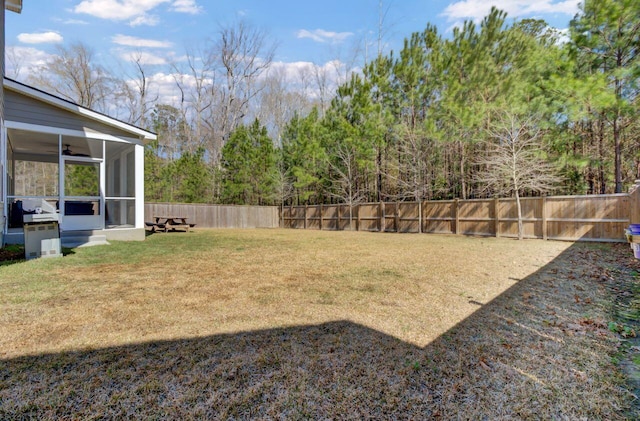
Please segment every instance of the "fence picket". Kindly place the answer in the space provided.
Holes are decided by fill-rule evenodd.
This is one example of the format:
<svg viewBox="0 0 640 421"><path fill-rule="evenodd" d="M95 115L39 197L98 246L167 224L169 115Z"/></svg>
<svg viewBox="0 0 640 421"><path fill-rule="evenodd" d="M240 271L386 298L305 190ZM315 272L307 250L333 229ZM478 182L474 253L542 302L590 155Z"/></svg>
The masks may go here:
<svg viewBox="0 0 640 421"><path fill-rule="evenodd" d="M515 199L506 198L496 199L483 199L412 202L391 202L363 203L354 205L356 230L378 231L447 233L517 238L517 211ZM525 238L534 238L579 241L625 242L624 230L631 221L640 222L640 193L640 189L629 194L521 198L524 234ZM308 212L320 210L320 227L324 227L324 206L315 207L303 206L291 207L289 214L283 216L283 227L295 227L294 208L304 212L304 227L309 228L306 220L317 218L315 212L312 218ZM337 230L345 229L340 226L340 207L338 204ZM412 224L417 220L417 230Z"/></svg>

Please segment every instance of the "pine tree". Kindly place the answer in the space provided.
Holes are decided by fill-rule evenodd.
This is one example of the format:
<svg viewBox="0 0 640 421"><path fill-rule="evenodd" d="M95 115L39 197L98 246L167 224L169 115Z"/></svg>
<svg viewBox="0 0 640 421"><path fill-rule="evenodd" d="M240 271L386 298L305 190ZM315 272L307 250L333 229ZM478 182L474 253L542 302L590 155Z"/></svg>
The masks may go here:
<svg viewBox="0 0 640 421"><path fill-rule="evenodd" d="M636 0L586 0L582 3L580 12L570 24L572 40L578 54L577 58L584 75L601 75L606 81L608 90L613 96L613 102L605 95L599 97L596 103L588 105L596 122L596 130L600 131L600 137L605 136L604 129L609 133L613 149L615 193L622 192L624 179L622 153L625 134L637 118L640 69L640 59L638 53L640 46L640 3Z"/></svg>
<svg viewBox="0 0 640 421"><path fill-rule="evenodd" d="M273 204L277 202L278 190L277 182L278 178L277 158L276 151L265 127L261 126L257 118L252 125L248 127L242 125L233 131L222 152L222 195L221 199L223 203L255 205Z"/></svg>

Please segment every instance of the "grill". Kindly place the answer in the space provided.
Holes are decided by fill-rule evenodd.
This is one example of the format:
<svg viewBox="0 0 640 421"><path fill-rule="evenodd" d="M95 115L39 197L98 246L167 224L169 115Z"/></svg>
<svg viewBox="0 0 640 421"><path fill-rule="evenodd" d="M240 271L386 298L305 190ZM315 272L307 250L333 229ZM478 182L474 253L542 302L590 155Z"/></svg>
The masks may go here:
<svg viewBox="0 0 640 421"><path fill-rule="evenodd" d="M55 213L38 213L34 214L27 214L23 215L25 247L25 258L28 260L43 257L62 257L61 250L59 228L59 216Z"/></svg>

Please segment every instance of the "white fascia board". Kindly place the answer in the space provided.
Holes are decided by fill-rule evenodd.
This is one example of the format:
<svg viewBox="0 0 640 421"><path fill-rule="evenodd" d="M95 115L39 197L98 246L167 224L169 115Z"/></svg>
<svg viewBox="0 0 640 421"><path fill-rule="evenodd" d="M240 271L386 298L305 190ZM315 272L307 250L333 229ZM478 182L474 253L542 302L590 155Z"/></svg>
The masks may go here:
<svg viewBox="0 0 640 421"><path fill-rule="evenodd" d="M5 78L4 81L4 87L27 96L79 115L95 120L107 125L129 132L138 136L145 142L157 139L157 135L153 133L128 124L81 106L46 93L39 90Z"/></svg>
<svg viewBox="0 0 640 421"><path fill-rule="evenodd" d="M21 13L22 7L22 0L6 0L5 4L5 8L16 13Z"/></svg>
<svg viewBox="0 0 640 421"><path fill-rule="evenodd" d="M145 139L129 137L118 137L108 134L90 131L85 131L66 129L57 127L40 125L18 122L7 120L4 125L8 129L13 129L41 133L86 138L100 140L104 140L123 143L127 143L143 145L146 143Z"/></svg>

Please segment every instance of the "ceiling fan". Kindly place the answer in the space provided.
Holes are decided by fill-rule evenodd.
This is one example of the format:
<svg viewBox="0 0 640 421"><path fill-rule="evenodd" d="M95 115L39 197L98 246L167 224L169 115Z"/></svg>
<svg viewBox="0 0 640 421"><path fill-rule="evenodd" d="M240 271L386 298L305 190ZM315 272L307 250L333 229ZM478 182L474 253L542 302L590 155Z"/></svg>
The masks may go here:
<svg viewBox="0 0 640 421"><path fill-rule="evenodd" d="M70 149L70 144L66 144L65 146L66 148L62 151L62 155L66 155L69 156L73 155L71 150Z"/></svg>

